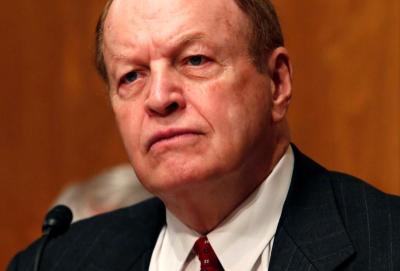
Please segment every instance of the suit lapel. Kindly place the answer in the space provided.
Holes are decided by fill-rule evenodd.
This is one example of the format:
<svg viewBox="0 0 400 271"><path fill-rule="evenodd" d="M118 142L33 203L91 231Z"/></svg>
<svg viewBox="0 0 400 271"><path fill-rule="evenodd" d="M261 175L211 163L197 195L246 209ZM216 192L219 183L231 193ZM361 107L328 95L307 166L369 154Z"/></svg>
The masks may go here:
<svg viewBox="0 0 400 271"><path fill-rule="evenodd" d="M119 221L110 226L105 228L103 232L96 242L95 248L86 259L80 270L115 271L127 271L140 270L147 271L150 263L152 252L158 237L159 232L165 223L165 208L159 199L152 199L147 203L148 206L139 211L135 206L131 207L133 211L129 213L128 223Z"/></svg>
<svg viewBox="0 0 400 271"><path fill-rule="evenodd" d="M345 229L337 208L335 199L327 171L306 157L297 150L295 146L292 146L295 154L295 163L291 186L285 203L274 242L269 271L280 270L311 270L328 271L333 270L354 254L354 249Z"/></svg>
<svg viewBox="0 0 400 271"><path fill-rule="evenodd" d="M273 245L273 250L270 265L268 271L279 271L283 270L290 271L301 271L305 270L308 271L315 270L312 265L312 264L302 251L296 244L292 238L286 232L282 226L277 232L275 236L275 241Z"/></svg>

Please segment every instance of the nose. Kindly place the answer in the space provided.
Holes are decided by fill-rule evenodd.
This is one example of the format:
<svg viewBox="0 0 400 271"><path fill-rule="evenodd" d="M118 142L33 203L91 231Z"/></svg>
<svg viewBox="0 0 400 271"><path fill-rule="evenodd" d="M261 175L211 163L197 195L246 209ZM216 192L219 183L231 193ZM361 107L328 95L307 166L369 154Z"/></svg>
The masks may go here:
<svg viewBox="0 0 400 271"><path fill-rule="evenodd" d="M161 68L156 71L152 71L150 87L150 90L145 102L145 109L148 115L151 116L165 117L185 108L187 103L183 94L183 87L179 80L178 75L174 71L167 68Z"/></svg>

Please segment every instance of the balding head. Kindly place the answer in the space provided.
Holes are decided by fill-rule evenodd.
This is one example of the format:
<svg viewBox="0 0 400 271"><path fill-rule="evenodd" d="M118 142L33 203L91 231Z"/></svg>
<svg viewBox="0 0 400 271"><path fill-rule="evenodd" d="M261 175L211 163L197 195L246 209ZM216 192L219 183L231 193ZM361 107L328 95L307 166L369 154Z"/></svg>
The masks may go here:
<svg viewBox="0 0 400 271"><path fill-rule="evenodd" d="M239 8L246 14L251 24L251 32L249 36L249 52L255 64L261 72L264 68L264 63L263 59L274 49L285 44L279 21L275 10L272 4L269 0L233 0ZM107 67L105 66L103 52L104 28L104 24L108 14L111 5L115 0L109 0L106 4L98 21L96 29L96 67L99 74L106 83L108 83Z"/></svg>

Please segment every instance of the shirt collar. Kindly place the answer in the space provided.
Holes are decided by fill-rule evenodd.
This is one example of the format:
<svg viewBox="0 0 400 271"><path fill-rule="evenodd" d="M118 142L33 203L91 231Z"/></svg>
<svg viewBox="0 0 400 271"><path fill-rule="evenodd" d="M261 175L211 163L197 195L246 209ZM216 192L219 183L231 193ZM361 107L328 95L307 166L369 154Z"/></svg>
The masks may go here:
<svg viewBox="0 0 400 271"><path fill-rule="evenodd" d="M208 239L225 270L250 270L268 244L274 236L281 214L284 202L289 189L294 163L294 155L290 145L286 152L263 183L229 216L215 229L207 235ZM174 251L175 258L170 260L175 262L181 268L190 253L195 242L200 235L186 226L167 210L166 215L167 224L166 233L166 240Z"/></svg>

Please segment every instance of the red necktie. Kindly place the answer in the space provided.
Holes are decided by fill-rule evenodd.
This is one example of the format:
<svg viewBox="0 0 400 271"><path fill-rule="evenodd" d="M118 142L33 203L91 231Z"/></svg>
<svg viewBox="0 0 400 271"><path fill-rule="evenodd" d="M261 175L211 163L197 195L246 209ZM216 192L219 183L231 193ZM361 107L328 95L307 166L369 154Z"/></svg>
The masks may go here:
<svg viewBox="0 0 400 271"><path fill-rule="evenodd" d="M216 255L209 242L207 238L208 237L200 237L195 243L194 247L193 249L196 254L198 257L201 263L201 271L222 271L224 270Z"/></svg>

